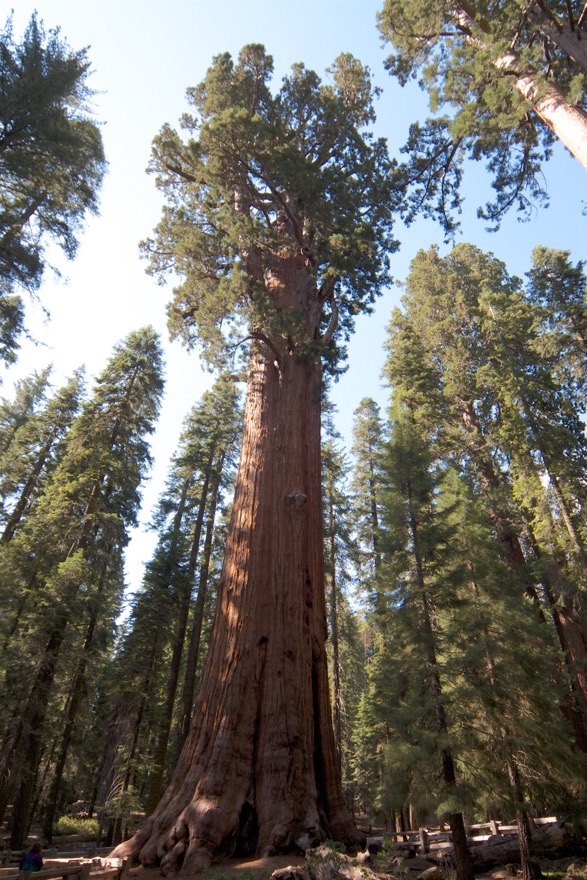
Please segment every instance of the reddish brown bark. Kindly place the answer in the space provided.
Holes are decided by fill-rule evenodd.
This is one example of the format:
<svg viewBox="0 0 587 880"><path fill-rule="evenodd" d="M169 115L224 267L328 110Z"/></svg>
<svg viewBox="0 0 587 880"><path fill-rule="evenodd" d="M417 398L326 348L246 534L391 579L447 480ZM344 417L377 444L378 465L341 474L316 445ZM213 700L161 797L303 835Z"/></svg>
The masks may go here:
<svg viewBox="0 0 587 880"><path fill-rule="evenodd" d="M327 638L321 510L320 437L321 370L318 352L300 350L277 334L253 351L248 381L243 440L232 515L210 646L193 723L170 784L159 806L140 831L115 852L138 858L145 866L159 863L164 874L192 873L208 866L216 855L252 852L266 855L295 850L297 840L307 835L311 842L327 837L356 845L359 836L343 800L329 702L325 643ZM314 339L321 309L312 309L320 297L303 257L281 256L264 275L264 282L278 310L304 305L307 314L306 339Z"/></svg>

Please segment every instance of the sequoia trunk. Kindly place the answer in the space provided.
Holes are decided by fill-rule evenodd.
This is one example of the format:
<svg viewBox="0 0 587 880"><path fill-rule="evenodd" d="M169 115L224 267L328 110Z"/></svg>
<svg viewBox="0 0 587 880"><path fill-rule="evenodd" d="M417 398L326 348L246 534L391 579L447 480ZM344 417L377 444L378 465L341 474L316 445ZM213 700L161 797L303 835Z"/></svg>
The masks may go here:
<svg viewBox="0 0 587 880"><path fill-rule="evenodd" d="M357 831L343 801L330 711L325 645L327 634L324 588L321 506L320 433L321 368L318 355L284 350L277 340L253 349L248 382L243 442L232 515L209 652L193 722L170 784L159 806L136 836L116 851L139 859L145 866L160 863L163 873L192 873L208 866L216 854L285 852L329 837L351 844L359 842Z"/></svg>

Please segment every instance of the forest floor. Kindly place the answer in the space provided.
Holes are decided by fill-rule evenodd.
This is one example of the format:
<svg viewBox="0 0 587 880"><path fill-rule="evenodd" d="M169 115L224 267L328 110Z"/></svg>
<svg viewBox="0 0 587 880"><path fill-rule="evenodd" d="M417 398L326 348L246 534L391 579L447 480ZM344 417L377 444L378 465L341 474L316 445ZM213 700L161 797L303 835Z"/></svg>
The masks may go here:
<svg viewBox="0 0 587 880"><path fill-rule="evenodd" d="M267 880L275 870L292 865L297 866L303 865L305 861L304 856L286 855L260 858L248 858L232 859L216 863L199 875L193 875L204 880L237 880L241 878L245 880ZM129 876L135 880L161 880L161 874L159 868L145 868L139 866L131 868Z"/></svg>
<svg viewBox="0 0 587 880"><path fill-rule="evenodd" d="M200 875L193 875L206 880L269 880L273 871L290 865L299 866L303 865L305 860L303 856L290 855L251 859L234 859L216 863ZM540 864L545 880L587 880L587 859L583 857L568 857L563 859L547 860ZM514 880L521 877L521 873L515 865L506 865L478 875L478 880ZM140 866L131 869L130 876L134 880L160 880L161 876L158 868L144 868ZM416 875L401 868L393 874L376 872L379 878L388 878L393 876L399 880L409 880ZM454 880L451 876L445 880Z"/></svg>

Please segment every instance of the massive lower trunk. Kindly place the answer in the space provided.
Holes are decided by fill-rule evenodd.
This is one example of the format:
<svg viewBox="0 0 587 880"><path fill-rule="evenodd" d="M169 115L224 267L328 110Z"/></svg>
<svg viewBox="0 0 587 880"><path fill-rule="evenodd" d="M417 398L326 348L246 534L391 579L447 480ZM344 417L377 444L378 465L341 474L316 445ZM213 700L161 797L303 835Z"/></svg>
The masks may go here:
<svg viewBox="0 0 587 880"><path fill-rule="evenodd" d="M261 344L253 353L249 377L242 451L211 644L193 723L171 782L159 806L136 836L116 850L149 865L160 863L163 873L192 873L209 865L215 855L244 852L270 854L294 850L298 840L332 838L351 844L359 842L353 821L343 802L330 711L325 647L326 635L321 509L320 430L321 372L317 356L285 353L278 359L272 347Z"/></svg>

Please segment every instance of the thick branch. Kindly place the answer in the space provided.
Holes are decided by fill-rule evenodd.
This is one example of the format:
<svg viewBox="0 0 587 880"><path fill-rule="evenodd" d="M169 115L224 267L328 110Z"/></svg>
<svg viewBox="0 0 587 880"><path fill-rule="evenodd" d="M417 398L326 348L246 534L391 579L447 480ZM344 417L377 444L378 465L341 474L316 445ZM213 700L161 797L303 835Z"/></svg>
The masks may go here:
<svg viewBox="0 0 587 880"><path fill-rule="evenodd" d="M334 277L330 277L325 281L320 290L318 300L320 304L320 310L325 302L330 301L331 305L331 315L328 327L322 339L323 346L326 347L330 342L337 328L339 315L336 299L334 294L335 288L338 278Z"/></svg>
<svg viewBox="0 0 587 880"><path fill-rule="evenodd" d="M587 115L581 108L568 104L561 89L552 82L546 83L539 81L538 74L534 68L522 62L518 54L513 50L504 55L493 59L494 66L502 72L513 75L513 84L516 89L531 105L534 111L583 166L587 169ZM488 22L477 14L473 6L466 0L459 0L454 13L458 21L471 27L475 25L488 35L491 33ZM484 48L483 40L470 40Z"/></svg>
<svg viewBox="0 0 587 880"><path fill-rule="evenodd" d="M573 59L575 62L583 71L587 72L587 33L577 26L573 29L568 25L562 25L558 27L543 21L538 23L539 30L559 49L566 55Z"/></svg>

